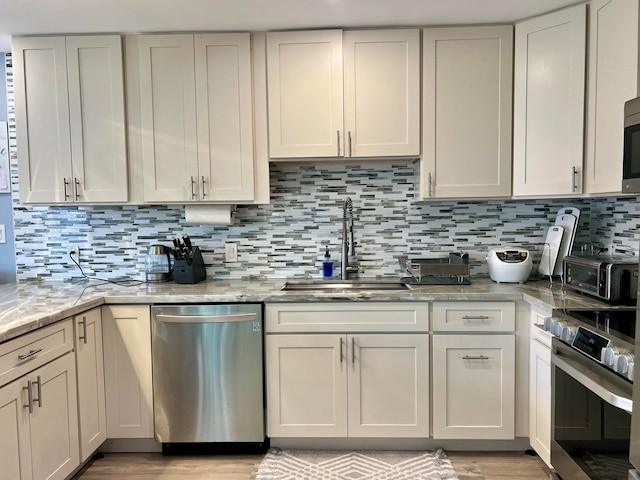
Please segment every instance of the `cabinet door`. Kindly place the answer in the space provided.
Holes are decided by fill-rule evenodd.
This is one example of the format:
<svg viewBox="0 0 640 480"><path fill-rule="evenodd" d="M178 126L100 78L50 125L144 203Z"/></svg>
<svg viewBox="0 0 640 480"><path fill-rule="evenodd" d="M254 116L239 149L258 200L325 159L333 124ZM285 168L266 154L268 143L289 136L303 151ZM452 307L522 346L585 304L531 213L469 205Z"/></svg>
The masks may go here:
<svg viewBox="0 0 640 480"><path fill-rule="evenodd" d="M198 182L199 199L213 201L252 201L254 197L254 175L252 96L250 34L211 34L195 36L197 116L199 177Z"/></svg>
<svg viewBox="0 0 640 480"><path fill-rule="evenodd" d="M515 430L515 339L513 335L433 335L433 439L513 439Z"/></svg>
<svg viewBox="0 0 640 480"><path fill-rule="evenodd" d="M584 97L586 34L586 4L572 7L516 24L514 88L514 195L544 195L581 193L584 134Z"/></svg>
<svg viewBox="0 0 640 480"><path fill-rule="evenodd" d="M345 437L347 433L347 378L346 337L342 335L309 334L266 335L266 373L268 420L267 433L268 437Z"/></svg>
<svg viewBox="0 0 640 480"><path fill-rule="evenodd" d="M344 155L350 157L402 156L420 155L420 33L418 29L403 29L401 30L349 31L344 33L344 113L346 140Z"/></svg>
<svg viewBox="0 0 640 480"><path fill-rule="evenodd" d="M81 462L85 461L106 439L106 422L103 355L101 309L97 308L74 317L75 329L76 359L78 386L79 419L80 431L80 444Z"/></svg>
<svg viewBox="0 0 640 480"><path fill-rule="evenodd" d="M23 378L0 388L0 450L2 454L2 467L0 471L0 480L32 480L31 452L29 424L29 414L27 408L27 394L26 389L27 379Z"/></svg>
<svg viewBox="0 0 640 480"><path fill-rule="evenodd" d="M348 383L348 437L419 437L424 438L429 436L429 361L428 334L359 334L347 336L347 362L349 366Z"/></svg>
<svg viewBox="0 0 640 480"><path fill-rule="evenodd" d="M66 38L71 144L71 154L73 170L73 202L126 202L128 198L127 179L127 164L125 130L122 48L120 35L107 36L72 36Z"/></svg>
<svg viewBox="0 0 640 480"><path fill-rule="evenodd" d="M141 124L142 134L142 154L144 174L144 202L164 201L186 201L197 200L198 172L194 57L193 35L141 35L139 41Z"/></svg>
<svg viewBox="0 0 640 480"><path fill-rule="evenodd" d="M78 421L75 360L73 352L68 354L32 372L28 377L30 381L33 394L33 412L30 416L30 425L33 480L63 480L69 476L80 463L79 454Z"/></svg>
<svg viewBox="0 0 640 480"><path fill-rule="evenodd" d="M107 437L112 438L153 438L153 409L152 386L150 311L148 306L109 306L102 309L107 426Z"/></svg>
<svg viewBox="0 0 640 480"><path fill-rule="evenodd" d="M530 444L547 465L550 465L551 425L551 349L532 339L530 345L529 380L529 432Z"/></svg>
<svg viewBox="0 0 640 480"><path fill-rule="evenodd" d="M441 28L428 28L423 31L424 52L423 73L423 153L421 164L421 197L490 197L511 195L511 138L513 26L493 27Z"/></svg>
<svg viewBox="0 0 640 480"><path fill-rule="evenodd" d="M270 157L275 158L294 157L332 157L344 155L343 112L342 30L320 30L296 32L267 32L267 57Z"/></svg>
<svg viewBox="0 0 640 480"><path fill-rule="evenodd" d="M638 96L638 53L639 5L637 0L594 0L590 3L589 18L589 55L587 137L585 188L587 193L620 192L622 180L623 134L624 102Z"/></svg>
<svg viewBox="0 0 640 480"><path fill-rule="evenodd" d="M19 156L18 162L20 185L20 200L24 203L49 203L71 201L72 178L68 96L65 37L14 37L12 46L15 91L17 145Z"/></svg>

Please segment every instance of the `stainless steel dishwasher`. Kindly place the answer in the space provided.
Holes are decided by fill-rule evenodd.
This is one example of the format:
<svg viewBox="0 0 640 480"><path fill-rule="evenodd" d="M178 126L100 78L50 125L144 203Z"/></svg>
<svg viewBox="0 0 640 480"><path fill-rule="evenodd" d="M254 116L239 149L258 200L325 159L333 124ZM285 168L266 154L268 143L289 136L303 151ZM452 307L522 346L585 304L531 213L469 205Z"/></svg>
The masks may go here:
<svg viewBox="0 0 640 480"><path fill-rule="evenodd" d="M261 304L211 304L207 305L152 306L152 351L155 439L163 444L163 451L173 444L229 443L234 442L261 445L265 440L263 377L263 336Z"/></svg>

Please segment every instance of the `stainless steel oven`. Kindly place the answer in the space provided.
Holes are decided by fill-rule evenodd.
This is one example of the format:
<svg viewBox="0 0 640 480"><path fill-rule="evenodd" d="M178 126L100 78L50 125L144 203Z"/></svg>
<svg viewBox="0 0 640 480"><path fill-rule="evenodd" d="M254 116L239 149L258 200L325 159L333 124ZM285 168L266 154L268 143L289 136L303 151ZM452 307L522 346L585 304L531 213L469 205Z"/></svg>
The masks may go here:
<svg viewBox="0 0 640 480"><path fill-rule="evenodd" d="M635 333L635 307L613 307L609 309L595 310L584 309L555 311L545 326L554 336L552 343L552 424L551 463L557 476L563 480L626 480L632 467L629 461L633 382L633 353Z"/></svg>

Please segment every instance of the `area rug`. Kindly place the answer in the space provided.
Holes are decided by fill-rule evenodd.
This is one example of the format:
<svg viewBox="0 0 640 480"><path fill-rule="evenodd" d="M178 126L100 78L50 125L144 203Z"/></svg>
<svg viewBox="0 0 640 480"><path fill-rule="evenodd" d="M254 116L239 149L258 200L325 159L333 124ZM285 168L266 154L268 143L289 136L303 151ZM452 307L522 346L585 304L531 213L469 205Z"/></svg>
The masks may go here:
<svg viewBox="0 0 640 480"><path fill-rule="evenodd" d="M266 454L258 469L256 480L438 480L458 478L450 461L442 449L431 451L329 451L284 449L272 448Z"/></svg>

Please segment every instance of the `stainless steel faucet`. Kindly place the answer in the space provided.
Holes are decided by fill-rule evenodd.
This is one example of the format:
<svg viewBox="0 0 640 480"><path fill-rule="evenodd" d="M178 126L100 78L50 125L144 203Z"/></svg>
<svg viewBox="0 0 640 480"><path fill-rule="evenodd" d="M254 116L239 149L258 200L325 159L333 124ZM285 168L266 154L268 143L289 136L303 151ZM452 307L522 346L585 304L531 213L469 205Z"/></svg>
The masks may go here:
<svg viewBox="0 0 640 480"><path fill-rule="evenodd" d="M347 197L343 203L342 245L341 254L341 280L347 280L351 276L356 274L360 271L357 262L355 250L354 231L353 204L351 198Z"/></svg>

